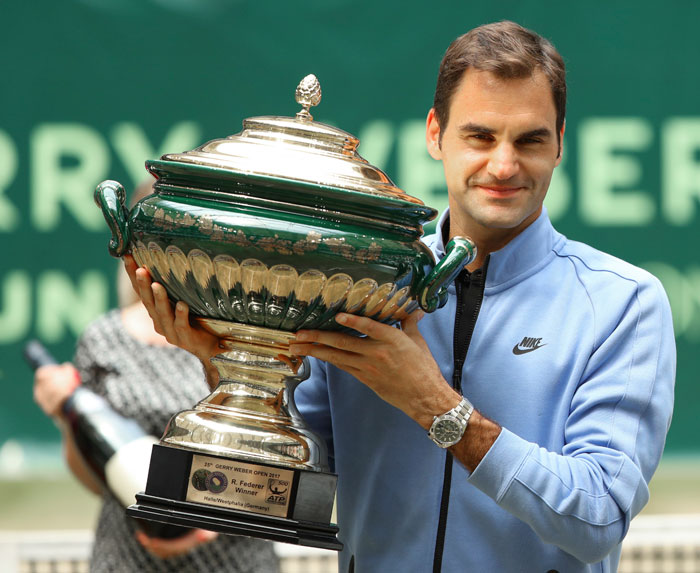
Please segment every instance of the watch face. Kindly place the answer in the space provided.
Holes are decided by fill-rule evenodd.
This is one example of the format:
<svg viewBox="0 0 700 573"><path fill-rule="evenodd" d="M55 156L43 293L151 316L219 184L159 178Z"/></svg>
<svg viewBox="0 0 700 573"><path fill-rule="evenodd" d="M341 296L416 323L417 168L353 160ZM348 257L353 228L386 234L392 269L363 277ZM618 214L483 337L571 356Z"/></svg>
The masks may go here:
<svg viewBox="0 0 700 573"><path fill-rule="evenodd" d="M439 421L434 430L435 438L440 442L450 444L454 442L455 443L461 439L462 433L462 427L457 421L448 418Z"/></svg>

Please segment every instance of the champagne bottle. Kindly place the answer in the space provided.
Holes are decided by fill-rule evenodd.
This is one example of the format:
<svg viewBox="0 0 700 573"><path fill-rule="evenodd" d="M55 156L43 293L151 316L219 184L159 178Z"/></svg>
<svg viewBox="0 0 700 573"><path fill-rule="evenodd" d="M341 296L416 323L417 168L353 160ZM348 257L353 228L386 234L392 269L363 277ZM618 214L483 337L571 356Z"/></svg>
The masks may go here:
<svg viewBox="0 0 700 573"><path fill-rule="evenodd" d="M111 492L125 508L136 502L135 495L145 490L152 447L159 440L146 432L135 420L127 418L115 411L104 398L84 387L78 386L62 406L63 416L71 430L74 441L83 459L103 486ZM31 340L24 346L24 357L34 371L42 366L58 363L38 340ZM185 534L190 529L174 525L137 519L138 526L150 537L174 538Z"/></svg>

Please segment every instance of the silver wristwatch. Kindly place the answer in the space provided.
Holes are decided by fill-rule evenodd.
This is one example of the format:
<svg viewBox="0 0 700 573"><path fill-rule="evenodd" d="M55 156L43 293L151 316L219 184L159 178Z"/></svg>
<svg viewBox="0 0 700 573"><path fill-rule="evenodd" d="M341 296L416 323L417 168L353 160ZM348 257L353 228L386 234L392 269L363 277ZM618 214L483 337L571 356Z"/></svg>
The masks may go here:
<svg viewBox="0 0 700 573"><path fill-rule="evenodd" d="M428 435L439 447L446 448L457 444L461 439L467 427L470 418L474 410L473 406L466 398L462 397L462 399L456 407L439 416L435 416Z"/></svg>

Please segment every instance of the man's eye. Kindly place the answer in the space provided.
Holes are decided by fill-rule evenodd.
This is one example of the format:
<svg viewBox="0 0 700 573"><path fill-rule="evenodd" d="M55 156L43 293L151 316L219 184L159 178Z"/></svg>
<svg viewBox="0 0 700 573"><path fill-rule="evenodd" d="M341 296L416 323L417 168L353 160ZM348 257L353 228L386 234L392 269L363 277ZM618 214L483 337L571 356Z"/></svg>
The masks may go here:
<svg viewBox="0 0 700 573"><path fill-rule="evenodd" d="M538 144L543 142L540 138L524 138L519 140L519 143L522 144L526 145L531 144Z"/></svg>

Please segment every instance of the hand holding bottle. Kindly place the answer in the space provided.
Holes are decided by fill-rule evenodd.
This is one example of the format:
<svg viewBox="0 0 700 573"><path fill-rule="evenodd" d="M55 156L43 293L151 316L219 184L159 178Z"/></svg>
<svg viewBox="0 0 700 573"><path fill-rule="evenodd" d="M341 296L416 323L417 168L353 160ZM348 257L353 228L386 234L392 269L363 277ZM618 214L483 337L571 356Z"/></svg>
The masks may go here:
<svg viewBox="0 0 700 573"><path fill-rule="evenodd" d="M80 376L76 368L70 363L52 364L38 367L34 375L34 400L46 415L55 418L61 417L63 405L80 384Z"/></svg>

